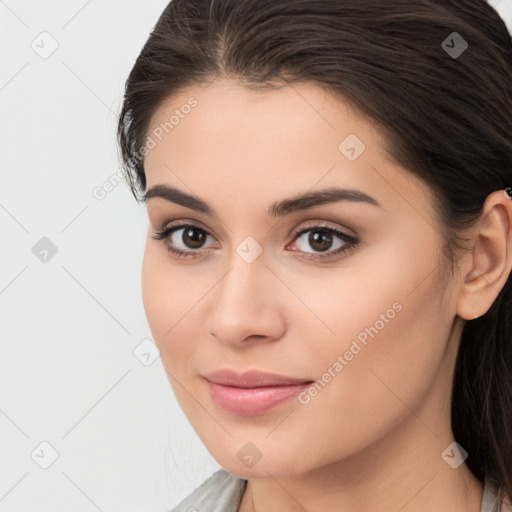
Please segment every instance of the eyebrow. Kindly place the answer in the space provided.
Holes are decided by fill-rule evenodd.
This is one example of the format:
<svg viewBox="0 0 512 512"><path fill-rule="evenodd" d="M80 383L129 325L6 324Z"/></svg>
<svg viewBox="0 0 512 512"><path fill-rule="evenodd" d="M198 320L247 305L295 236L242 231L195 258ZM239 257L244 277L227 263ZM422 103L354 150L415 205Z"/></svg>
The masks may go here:
<svg viewBox="0 0 512 512"><path fill-rule="evenodd" d="M313 192L309 192L276 202L271 204L267 212L270 217L282 217L295 212L307 210L321 205L338 202L349 202L366 203L381 208L383 207L375 198L357 189L343 188L337 188L335 187ZM144 203L153 198L160 198L191 209L209 216L216 216L217 214L214 208L204 201L197 197L186 193L176 188L161 184L152 187L144 194L143 199Z"/></svg>

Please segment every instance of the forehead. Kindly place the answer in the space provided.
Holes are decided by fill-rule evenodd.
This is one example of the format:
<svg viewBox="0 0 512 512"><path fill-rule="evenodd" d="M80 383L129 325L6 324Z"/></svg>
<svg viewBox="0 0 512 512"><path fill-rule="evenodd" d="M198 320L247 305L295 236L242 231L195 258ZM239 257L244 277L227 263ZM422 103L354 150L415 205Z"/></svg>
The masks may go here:
<svg viewBox="0 0 512 512"><path fill-rule="evenodd" d="M324 135L327 129L336 138L342 137L344 129L358 131L362 137L369 130L373 131L372 121L366 121L361 113L349 105L347 101L333 96L316 84L306 83L281 85L276 89L267 89L253 90L229 79L218 79L204 86L192 86L167 99L156 110L149 124L148 135L152 135L159 140L172 132L175 136L181 133L190 137L192 130L199 144L201 135L213 135L218 132L232 135L232 140L240 141L244 135L250 134L254 144L261 142L268 144L272 141L278 144L292 138L307 137L313 141L320 138L314 135L322 127L320 135ZM385 143L378 132L372 135L381 144ZM272 135L279 135L278 140L274 140ZM224 139L224 145L229 144L230 140Z"/></svg>
<svg viewBox="0 0 512 512"><path fill-rule="evenodd" d="M270 90L252 90L231 80L218 79L205 86L191 86L165 101L154 114L147 133L150 149L144 161L148 188L159 183L171 183L187 187L207 195L233 196L239 194L256 198L259 192L266 194L267 202L318 186L335 185L361 189L377 198L383 204L408 198L413 202L428 205L425 200L429 193L424 182L405 169L393 162L386 150L386 140L379 131L377 125L341 98L336 98L321 87L311 83L293 84Z"/></svg>
<svg viewBox="0 0 512 512"><path fill-rule="evenodd" d="M284 154L289 158L293 156L289 149L295 149L295 153L313 154L314 150L333 152L337 157L339 144L349 134L357 135L361 141L365 140L375 148L384 145L384 140L374 128L374 123L366 119L346 102L335 98L318 86L311 83L283 85L278 89L252 90L228 79L218 79L205 86L194 86L182 91L162 103L155 112L149 125L148 134L157 144L156 150L147 155L146 161L149 167L154 156L159 156L159 149L176 150L185 149L182 143L187 142L186 150L193 148L213 150L217 148L226 157L226 148L233 154L238 148L246 154L253 148L255 153L264 147L266 151L259 151L258 155L262 160L270 151L273 157ZM309 141L307 145L301 144L305 140Z"/></svg>

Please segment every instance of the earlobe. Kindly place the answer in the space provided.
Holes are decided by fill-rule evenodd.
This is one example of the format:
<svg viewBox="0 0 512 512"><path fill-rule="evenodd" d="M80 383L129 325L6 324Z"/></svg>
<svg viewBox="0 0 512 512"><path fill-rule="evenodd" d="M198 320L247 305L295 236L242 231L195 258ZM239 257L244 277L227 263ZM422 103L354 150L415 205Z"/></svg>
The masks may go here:
<svg viewBox="0 0 512 512"><path fill-rule="evenodd" d="M458 299L457 314L468 321L474 319L486 313L505 284L510 274L512 265L512 201L500 190L492 193L487 197L479 224L473 235L473 249L471 253L470 268L464 280Z"/></svg>

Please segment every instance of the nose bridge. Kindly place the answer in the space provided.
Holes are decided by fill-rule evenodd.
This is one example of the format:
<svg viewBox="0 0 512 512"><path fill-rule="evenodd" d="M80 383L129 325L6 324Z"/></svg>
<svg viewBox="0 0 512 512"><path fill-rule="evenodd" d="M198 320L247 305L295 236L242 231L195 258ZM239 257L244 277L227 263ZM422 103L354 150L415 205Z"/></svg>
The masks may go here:
<svg viewBox="0 0 512 512"><path fill-rule="evenodd" d="M269 287L260 285L268 282L266 274L270 271L266 268L264 260L261 257L250 263L247 262L237 254L234 254L230 261L230 270L220 282L218 288L215 301L217 306L228 308L228 311L239 312L260 306L266 302L265 297L261 297L261 294L266 295Z"/></svg>

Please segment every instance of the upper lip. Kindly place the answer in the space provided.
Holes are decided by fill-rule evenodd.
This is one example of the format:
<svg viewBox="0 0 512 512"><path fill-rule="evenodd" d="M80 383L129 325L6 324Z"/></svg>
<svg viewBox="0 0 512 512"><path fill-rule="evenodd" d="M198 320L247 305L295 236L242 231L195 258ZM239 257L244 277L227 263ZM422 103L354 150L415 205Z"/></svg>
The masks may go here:
<svg viewBox="0 0 512 512"><path fill-rule="evenodd" d="M291 385L296 384L311 382L311 380L291 377L255 370L251 370L241 373L235 371L230 369L221 369L210 372L203 375L208 381L223 385L244 388Z"/></svg>

